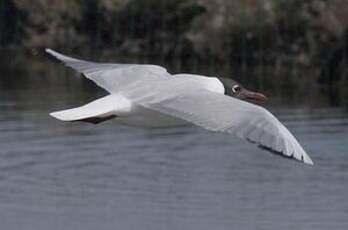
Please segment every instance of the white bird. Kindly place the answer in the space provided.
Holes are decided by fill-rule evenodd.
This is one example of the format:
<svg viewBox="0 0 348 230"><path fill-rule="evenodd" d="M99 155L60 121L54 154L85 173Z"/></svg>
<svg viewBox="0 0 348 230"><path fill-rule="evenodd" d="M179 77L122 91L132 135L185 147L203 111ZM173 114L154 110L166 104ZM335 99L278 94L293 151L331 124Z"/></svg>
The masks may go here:
<svg viewBox="0 0 348 230"><path fill-rule="evenodd" d="M166 126L191 123L211 131L223 132L231 134L286 157L295 159L313 165L312 161L292 134L267 110L257 105L244 101L248 99L264 100L265 96L259 93L250 92L234 81L229 82L216 77L211 77L189 74L170 75L165 68L155 65L127 64L112 64L91 62L68 57L50 49L45 51L68 66L78 71L101 87L108 91L109 95L80 107L51 113L50 115L62 121L81 121L93 123L99 123L114 118L120 122L132 125L147 126Z"/></svg>

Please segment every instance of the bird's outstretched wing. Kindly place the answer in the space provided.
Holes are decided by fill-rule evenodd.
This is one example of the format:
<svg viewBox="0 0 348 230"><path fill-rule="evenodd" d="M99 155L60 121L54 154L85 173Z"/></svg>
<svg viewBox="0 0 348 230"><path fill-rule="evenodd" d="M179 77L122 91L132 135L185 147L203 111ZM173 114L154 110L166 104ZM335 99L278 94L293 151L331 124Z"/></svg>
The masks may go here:
<svg viewBox="0 0 348 230"><path fill-rule="evenodd" d="M111 94L118 93L128 99L147 108L172 116L182 119L212 131L216 131L229 133L283 155L284 156L293 158L308 164L313 164L312 161L294 137L272 114L262 107L221 94L211 92L202 86L203 83L198 80L178 78L170 78L168 72L160 66L150 65L108 64L91 62L80 60L65 56L47 48L46 51L70 67L82 73L97 84L111 93ZM56 117L62 115L65 120L88 119L92 116L86 116L80 117L80 113L90 115L90 111L87 107L78 111L78 117L71 117L71 111L56 113ZM109 113L109 110L97 115L103 117Z"/></svg>
<svg viewBox="0 0 348 230"><path fill-rule="evenodd" d="M140 85L145 82L150 80L157 80L161 79L165 77L171 76L166 69L160 66L154 65L125 64L100 63L81 60L66 56L50 49L46 49L46 52L62 62L67 66L72 68L81 73L89 79L95 82L99 86L105 89L111 93L116 93L124 89L133 85Z"/></svg>
<svg viewBox="0 0 348 230"><path fill-rule="evenodd" d="M230 133L248 141L259 145L267 149L282 155L286 157L293 158L308 164L314 164L295 138L284 125L267 110L259 106L230 97L205 90L199 90L194 92L185 92L173 93L169 92L163 100L138 100L139 103L148 108L169 115L182 119L209 130L214 131ZM133 100L137 101L135 96ZM156 99L156 96L151 97Z"/></svg>

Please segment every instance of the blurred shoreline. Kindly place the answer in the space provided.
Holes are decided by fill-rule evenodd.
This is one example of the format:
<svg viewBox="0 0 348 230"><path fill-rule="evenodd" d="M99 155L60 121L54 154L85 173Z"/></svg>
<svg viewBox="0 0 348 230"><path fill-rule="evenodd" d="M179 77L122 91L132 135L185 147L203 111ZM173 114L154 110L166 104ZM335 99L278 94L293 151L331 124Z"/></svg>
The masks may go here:
<svg viewBox="0 0 348 230"><path fill-rule="evenodd" d="M294 106L298 108L348 107L348 91L342 86L338 86L334 88L324 87L318 83L315 77L316 70L306 67L290 66L285 66L281 69L277 70L272 65L248 66L227 65L217 62L207 62L194 60L186 61L179 59L172 60L167 62L161 59L139 57L110 55L102 55L102 53L85 55L72 53L66 53L69 55L87 60L117 63L137 63L156 64L164 66L171 74L180 73L192 73L210 76L225 77L229 77L237 80L247 88L262 92L272 99L265 106L280 105L284 104L285 107ZM80 75L79 74L55 61L47 55L42 50L34 55L29 55L17 50L3 51L0 55L0 67L2 71L0 79L0 88L3 92L15 90L20 94L24 94L28 90L32 91L33 88L46 90L50 88L55 88L58 86L68 94L73 94L77 91L91 91L91 100L93 96L98 97L106 93L91 82L81 77L75 77Z"/></svg>
<svg viewBox="0 0 348 230"><path fill-rule="evenodd" d="M328 99L330 105L338 105L347 104L348 66L348 2L344 0L304 0L239 0L233 1L223 0L219 1L201 0L148 0L144 1L130 0L67 0L55 1L43 0L34 2L15 0L3 0L0 4L0 46L2 62L9 56L25 68L28 59L40 62L45 58L43 50L48 47L73 56L100 61L131 63L149 63L165 66L171 73L188 72L207 75L231 77L240 81L247 86L290 97L298 95L305 98L310 94L319 94Z"/></svg>

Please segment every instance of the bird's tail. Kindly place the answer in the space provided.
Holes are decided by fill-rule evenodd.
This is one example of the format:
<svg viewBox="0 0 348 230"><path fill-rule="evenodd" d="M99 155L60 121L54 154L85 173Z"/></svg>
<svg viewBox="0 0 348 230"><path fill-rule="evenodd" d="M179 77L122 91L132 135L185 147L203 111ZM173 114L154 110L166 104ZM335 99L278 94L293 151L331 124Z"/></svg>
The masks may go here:
<svg viewBox="0 0 348 230"><path fill-rule="evenodd" d="M115 110L113 106L115 104L114 97L110 95L94 101L83 106L71 109L54 112L50 113L51 116L59 120L72 122L75 121L80 121L92 123L96 124L116 117Z"/></svg>

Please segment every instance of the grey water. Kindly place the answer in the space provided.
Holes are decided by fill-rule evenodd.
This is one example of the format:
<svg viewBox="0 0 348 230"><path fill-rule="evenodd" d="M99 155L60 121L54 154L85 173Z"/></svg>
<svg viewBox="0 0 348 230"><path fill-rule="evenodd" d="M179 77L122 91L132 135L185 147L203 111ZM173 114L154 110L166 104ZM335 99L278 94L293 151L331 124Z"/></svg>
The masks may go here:
<svg viewBox="0 0 348 230"><path fill-rule="evenodd" d="M134 230L138 229L157 230L173 230L272 229L348 229L348 110L343 106L332 106L326 102L325 95L311 93L312 96L289 98L270 91L266 93L273 95L265 106L279 118L294 134L315 162L313 167L273 155L230 135L213 133L192 126L167 129L142 129L123 126L111 121L96 125L80 123L62 123L48 116L49 112L81 105L106 93L71 71L41 59L34 64L27 63L24 69L10 60L2 60L0 83L0 229L13 230L25 229L40 230L111 229Z"/></svg>

